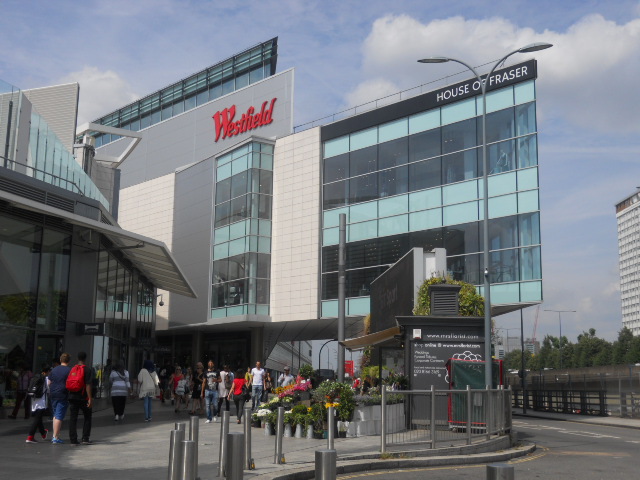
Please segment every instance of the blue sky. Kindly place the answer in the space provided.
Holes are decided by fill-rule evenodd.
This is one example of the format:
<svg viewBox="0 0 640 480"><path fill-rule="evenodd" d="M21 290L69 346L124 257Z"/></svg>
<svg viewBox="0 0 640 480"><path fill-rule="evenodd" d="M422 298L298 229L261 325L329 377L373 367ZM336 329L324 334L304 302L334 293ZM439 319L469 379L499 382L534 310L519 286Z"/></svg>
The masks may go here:
<svg viewBox="0 0 640 480"><path fill-rule="evenodd" d="M420 65L415 60L432 55L454 56L474 65L485 64L520 46L536 41L553 42L554 48L537 53L539 77L537 87L544 291L545 302L539 310L538 337L558 333L557 315L543 309L578 310L563 315L562 333L574 342L578 334L593 327L600 336L614 341L621 326L616 227L614 204L640 186L640 86L640 4L637 0L577 1L468 0L464 1L316 1L270 0L242 2L155 0L59 1L0 0L0 79L24 89L75 81L80 82L80 121L89 121L119 106L273 36L279 36L278 71L295 66L295 125L299 125L348 108L462 71L456 64ZM519 314L497 318L498 327L519 328ZM525 333L531 335L536 308L525 310ZM530 57L515 55L513 62Z"/></svg>

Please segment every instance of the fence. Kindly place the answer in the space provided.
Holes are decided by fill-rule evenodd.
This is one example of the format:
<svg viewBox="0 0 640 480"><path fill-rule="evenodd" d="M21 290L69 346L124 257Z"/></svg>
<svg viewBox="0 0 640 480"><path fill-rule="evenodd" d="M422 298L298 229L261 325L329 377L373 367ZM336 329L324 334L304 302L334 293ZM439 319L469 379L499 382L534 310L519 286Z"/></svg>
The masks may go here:
<svg viewBox="0 0 640 480"><path fill-rule="evenodd" d="M476 441L487 440L493 435L505 435L511 430L511 391L502 389L435 390L432 386L431 390L398 391L390 392L382 391L382 417L381 452L385 453L388 449L401 448L422 448L427 445L434 450L440 444L452 445L457 444L471 444Z"/></svg>

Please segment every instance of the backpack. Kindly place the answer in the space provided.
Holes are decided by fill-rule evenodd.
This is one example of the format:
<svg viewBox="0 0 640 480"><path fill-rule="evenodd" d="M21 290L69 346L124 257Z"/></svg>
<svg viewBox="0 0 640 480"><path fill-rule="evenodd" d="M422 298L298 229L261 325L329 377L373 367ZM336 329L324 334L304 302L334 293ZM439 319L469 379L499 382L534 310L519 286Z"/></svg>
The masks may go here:
<svg viewBox="0 0 640 480"><path fill-rule="evenodd" d="M175 392L178 395L183 395L185 394L186 386L186 380L184 379L182 379L178 381Z"/></svg>
<svg viewBox="0 0 640 480"><path fill-rule="evenodd" d="M67 378L66 383L66 389L70 392L82 392L86 388L85 381L85 365L75 365L71 370Z"/></svg>
<svg viewBox="0 0 640 480"><path fill-rule="evenodd" d="M225 382L224 380L225 389L230 391L233 385L233 380L231 377L231 373L227 372L225 376Z"/></svg>
<svg viewBox="0 0 640 480"><path fill-rule="evenodd" d="M40 374L35 374L30 380L27 389L27 395L36 398L42 398L44 394L44 377Z"/></svg>

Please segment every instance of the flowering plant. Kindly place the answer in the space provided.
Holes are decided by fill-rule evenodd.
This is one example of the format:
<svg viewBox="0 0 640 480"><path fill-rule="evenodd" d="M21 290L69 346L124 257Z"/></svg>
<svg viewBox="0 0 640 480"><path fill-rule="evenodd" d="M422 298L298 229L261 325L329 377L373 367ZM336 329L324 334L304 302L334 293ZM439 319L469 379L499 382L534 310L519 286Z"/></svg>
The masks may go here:
<svg viewBox="0 0 640 480"><path fill-rule="evenodd" d="M292 389L296 392L305 392L309 391L311 387L311 383L309 382L303 381L300 383L296 384Z"/></svg>
<svg viewBox="0 0 640 480"><path fill-rule="evenodd" d="M269 415L271 414L271 410L264 408L263 409L259 409L255 414L255 416L259 419L264 419Z"/></svg>
<svg viewBox="0 0 640 480"><path fill-rule="evenodd" d="M278 398L282 400L286 397L288 397L292 396L294 388L294 385L290 385L285 387L280 387L280 391L278 394ZM288 400L291 401L293 400Z"/></svg>

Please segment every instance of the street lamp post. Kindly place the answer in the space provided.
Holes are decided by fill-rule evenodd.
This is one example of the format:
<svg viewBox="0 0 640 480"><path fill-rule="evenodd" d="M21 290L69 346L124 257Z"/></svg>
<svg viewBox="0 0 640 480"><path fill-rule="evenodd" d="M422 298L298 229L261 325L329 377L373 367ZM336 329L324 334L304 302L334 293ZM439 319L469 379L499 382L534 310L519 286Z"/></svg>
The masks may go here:
<svg viewBox="0 0 640 480"><path fill-rule="evenodd" d="M482 99L482 132L483 194L484 211L483 230L483 237L484 289L483 293L485 302L484 315L485 359L485 385L493 386L492 374L491 339L491 312L489 266L489 230L488 223L489 219L488 168L488 162L486 150L486 97L488 82L485 82L475 69L468 64L460 60L447 57L430 57L417 61L421 63L435 63L456 62L468 68L480 83ZM517 53L528 53L550 48L553 44L545 43L532 43L509 53L495 63L486 77L488 80L495 70L499 66L509 57Z"/></svg>
<svg viewBox="0 0 640 480"><path fill-rule="evenodd" d="M573 310L557 310L545 309L544 311L550 312L554 312L558 313L559 327L559 345L560 359L560 363L559 368L562 369L562 330L561 317L561 313L574 313L577 311Z"/></svg>
<svg viewBox="0 0 640 480"><path fill-rule="evenodd" d="M320 347L319 354L318 365L318 369L321 369L321 353L323 348L329 343L338 340L335 338L333 339L328 340Z"/></svg>

